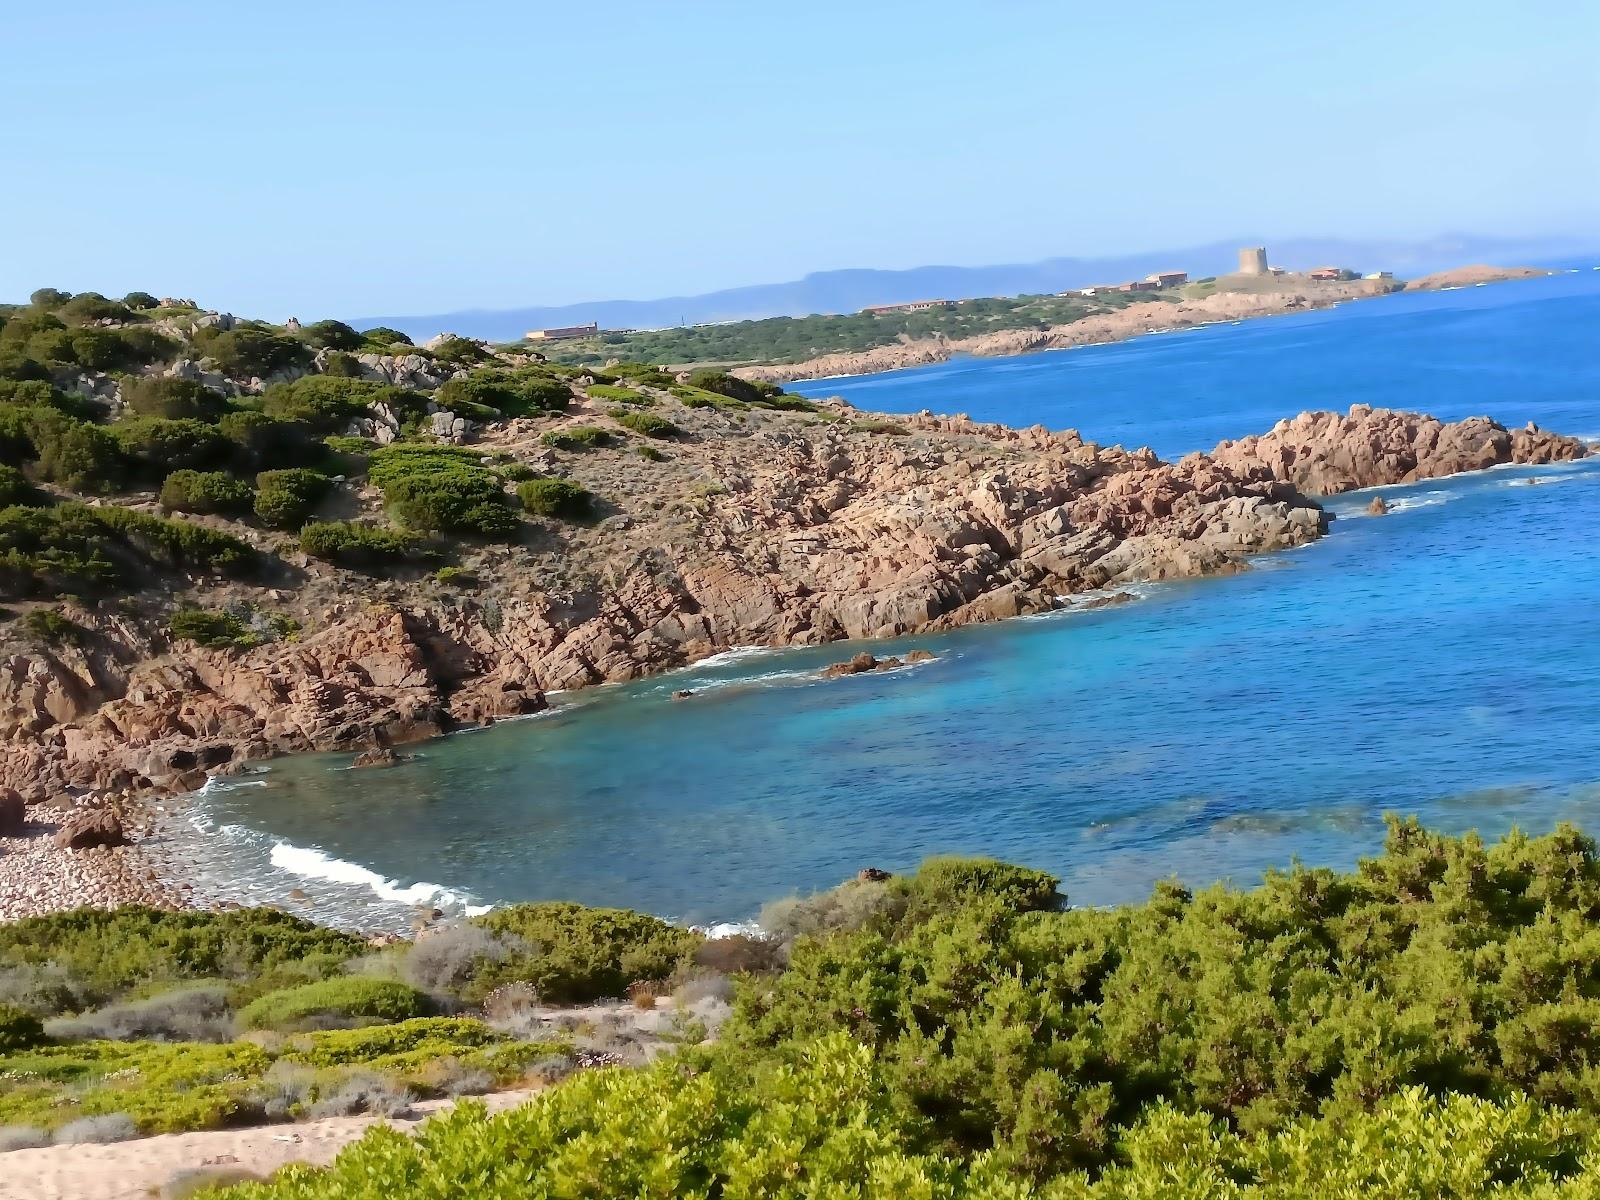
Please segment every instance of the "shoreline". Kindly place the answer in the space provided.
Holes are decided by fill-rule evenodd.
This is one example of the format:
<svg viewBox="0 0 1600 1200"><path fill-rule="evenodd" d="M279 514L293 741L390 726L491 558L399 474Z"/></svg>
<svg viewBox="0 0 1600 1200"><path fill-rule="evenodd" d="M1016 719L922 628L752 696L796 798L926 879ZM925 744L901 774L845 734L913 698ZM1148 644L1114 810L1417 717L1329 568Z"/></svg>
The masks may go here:
<svg viewBox="0 0 1600 1200"><path fill-rule="evenodd" d="M12 783L34 788L33 828L0 856L0 919L73 907L143 901L171 907L226 906L152 837L169 797L191 794L211 777L235 775L254 761L311 751L347 753L423 742L440 733L469 731L513 714L483 701L503 692L518 713L537 713L549 691L654 677L750 649L881 641L1061 610L1061 596L1248 569L1250 558L1313 541L1326 530L1326 509L1311 498L1395 481L1396 464L1412 455L1405 474L1421 481L1506 462L1539 464L1585 457L1589 447L1532 427L1511 431L1483 418L1448 424L1423 416L1357 405L1347 414L1303 414L1257 436L1165 464L1147 451L1106 450L1077 437L932 418L906 418L955 468L903 461L895 442L856 432L853 440L874 485L864 509L840 519L820 509L809 525L779 527L780 546L805 537L808 549L779 560L807 586L793 615L809 618L792 632L735 605L762 595L745 576L703 578L696 589L667 595L662 628L675 629L680 607L711 599L727 607L721 619L661 654L646 625L639 643L613 644L610 666L576 678L564 658L589 635L551 624L533 603L505 601L502 628L486 629L475 604L430 607L421 593L337 613L309 638L238 652L167 649L126 636L113 646L104 624L93 631L94 664L121 663L126 673L76 719L51 711L55 735L15 761ZM949 512L1011 545L1005 556L989 547L954 556L919 550L928 517L895 499L905 487L936 484L950 478ZM51 823L97 803L121 810L133 847L74 852L50 844ZM886 518L908 522L892 583L892 607L875 598L863 610L861 570ZM69 659L60 651L10 661L17 681L70 684ZM971 509L975 462L982 480L1002 480L1015 508ZM471 674L436 677L427 666L444 646L475 655ZM939 592L928 563L978 564ZM302 704L285 727L284 701L304 690L329 706ZM41 714L42 691L21 694ZM687 558L685 570L711 571L698 558ZM826 557L811 543L836 538ZM734 501L728 522L749 509ZM863 518L875 540L859 538ZM331 691L327 679L352 680Z"/></svg>
<svg viewBox="0 0 1600 1200"><path fill-rule="evenodd" d="M1353 301L1372 300L1409 292L1436 291L1553 276L1560 273L1555 269L1463 267L1409 281L1357 280L1326 284L1297 280L1283 290L1267 292L1216 292L1202 298L1141 302L1113 312L1088 316L1067 324L1038 329L1004 329L962 338L932 337L856 351L834 351L796 363L763 364L734 368L732 373L748 379L780 383L823 383L946 363L960 357L999 358L1122 343L1141 337L1328 309Z"/></svg>
<svg viewBox="0 0 1600 1200"><path fill-rule="evenodd" d="M25 860L52 875L86 882L95 908L137 902L161 908L213 911L256 906L275 907L316 923L373 936L412 936L420 924L474 915L498 905L457 904L435 893L464 896L453 884L383 878L360 863L330 856L330 863L366 874L390 887L430 889L430 900L411 902L386 896L369 882L373 904L394 906L396 921L365 921L330 916L328 910L343 898L318 895L319 884L360 882L298 871L273 862L283 878L283 895L273 899L245 898L208 886L212 879L195 865L186 871L170 851L170 829L203 794L202 790L173 796L132 797L123 808L145 822L139 840L115 851L77 852L52 847L44 822L35 821L27 839L35 847ZM1018 622L1057 619L1143 602L1161 585L1194 582L1187 578L1114 585L1060 596L1054 609L1010 618ZM582 693L651 680L659 683L719 664L774 656L805 646L742 645L729 647L654 675L581 689ZM1514 468L1540 469L1534 464L1510 462L1426 479L1374 484L1323 499L1357 501L1394 490L1490 474ZM8 896L2 873L7 856L0 852L0 923L55 911L64 906L48 904L37 911L18 912ZM876 647L899 638L873 638L830 643L847 659L849 649ZM413 744L420 748L452 737L483 731L488 725L468 725ZM1311 546L1312 542L1253 555L1251 565L1278 559ZM1542 465L1549 470L1594 468L1591 458ZM830 682L820 669L804 671L804 684ZM330 751L310 751L263 760L263 773L272 770L266 763ZM495 722L500 724L546 716L559 710L555 706L542 712ZM280 840L293 849L323 855L321 848ZM729 919L705 928L743 928L746 923ZM1368 519L1364 509L1337 516L1336 520ZM23 839L0 839L0 851ZM207 780L231 780L238 776L214 776ZM907 664L908 671L927 664ZM1537 474L1527 482L1542 482Z"/></svg>

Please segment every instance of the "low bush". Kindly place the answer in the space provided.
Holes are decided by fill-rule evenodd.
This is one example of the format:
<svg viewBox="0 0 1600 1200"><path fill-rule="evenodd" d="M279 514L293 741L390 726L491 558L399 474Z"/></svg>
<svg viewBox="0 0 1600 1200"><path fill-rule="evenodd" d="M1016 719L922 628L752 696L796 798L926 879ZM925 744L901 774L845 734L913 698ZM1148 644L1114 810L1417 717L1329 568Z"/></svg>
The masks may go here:
<svg viewBox="0 0 1600 1200"><path fill-rule="evenodd" d="M288 383L275 384L263 394L261 411L276 419L299 422L319 433L337 433L358 418L366 416L371 408L381 405L400 415L422 412L427 398L420 393L367 380L329 375L310 375Z"/></svg>
<svg viewBox="0 0 1600 1200"><path fill-rule="evenodd" d="M518 486L518 496L526 510L541 516L570 520L580 520L592 514L594 506L594 495L581 485L565 479L542 478L527 480Z"/></svg>
<svg viewBox="0 0 1600 1200"><path fill-rule="evenodd" d="M52 1140L48 1131L34 1126L20 1125L0 1126L0 1154L15 1150L40 1148L50 1145Z"/></svg>
<svg viewBox="0 0 1600 1200"><path fill-rule="evenodd" d="M766 394L760 386L733 375L726 371L712 368L704 368L691 371L686 382L691 387L714 393L745 403L754 403L766 399Z"/></svg>
<svg viewBox="0 0 1600 1200"><path fill-rule="evenodd" d="M410 1089L377 1072L353 1072L346 1076L339 1086L320 1096L307 1113L313 1119L320 1119L365 1114L384 1117L402 1117L409 1114L416 1098Z"/></svg>
<svg viewBox="0 0 1600 1200"><path fill-rule="evenodd" d="M599 384L593 384L588 389L589 398L636 407L653 407L656 402L653 398L632 388Z"/></svg>
<svg viewBox="0 0 1600 1200"><path fill-rule="evenodd" d="M590 908L574 904L552 902L508 906L474 919L473 923L503 938L519 940L507 944L517 948L502 959L482 962L462 994L468 1000L480 1000L496 987L513 982L529 983L545 1002L579 1003L603 997L621 996L630 983L641 980L664 980L702 942L701 935L647 915L625 910Z"/></svg>
<svg viewBox="0 0 1600 1200"><path fill-rule="evenodd" d="M44 1045L47 1040L43 1026L35 1015L21 1008L8 1004L0 1004L0 1054L10 1054Z"/></svg>
<svg viewBox="0 0 1600 1200"><path fill-rule="evenodd" d="M198 330L193 336L194 345L201 354L213 360L224 374L234 378L266 378L281 371L310 364L312 350L298 339L259 323L242 322L225 331L213 326Z"/></svg>
<svg viewBox="0 0 1600 1200"><path fill-rule="evenodd" d="M244 649L257 645L262 640L237 615L223 611L209 611L195 608L177 610L169 620L169 630L174 638L193 642L202 647Z"/></svg>
<svg viewBox="0 0 1600 1200"><path fill-rule="evenodd" d="M602 383L626 380L636 383L662 388L668 388L676 382L675 377L654 364L639 362L619 362L606 368L605 373L609 378L600 379L601 372L594 372L594 377Z"/></svg>
<svg viewBox="0 0 1600 1200"><path fill-rule="evenodd" d="M363 338L352 326L336 320L323 320L301 327L300 338L310 345L335 351L354 351L361 347Z"/></svg>
<svg viewBox="0 0 1600 1200"><path fill-rule="evenodd" d="M395 1022L428 1015L432 1003L423 992L400 981L354 975L336 977L264 994L240 1011L240 1021L246 1028L283 1030L317 1026L328 1027L327 1022L350 1022L368 1020Z"/></svg>
<svg viewBox="0 0 1600 1200"><path fill-rule="evenodd" d="M646 444L639 444L634 449L636 456L647 461L656 462L666 461L668 456L656 447Z"/></svg>
<svg viewBox="0 0 1600 1200"><path fill-rule="evenodd" d="M307 524L300 530L299 543L302 550L310 555L361 568L371 568L429 557L413 536L398 531L344 521L323 521Z"/></svg>
<svg viewBox="0 0 1600 1200"><path fill-rule="evenodd" d="M22 627L36 639L47 644L62 644L74 642L80 639L85 631L58 609L37 608L27 613L22 619Z"/></svg>
<svg viewBox="0 0 1600 1200"><path fill-rule="evenodd" d="M109 429L125 454L132 458L144 473L158 479L176 469L204 469L224 463L229 455L231 447L216 425L190 418L173 419L157 417L135 416L118 422Z"/></svg>
<svg viewBox="0 0 1600 1200"><path fill-rule="evenodd" d="M41 592L78 592L145 585L151 572L166 570L200 570L243 579L254 573L260 559L252 546L230 535L180 520L165 519L119 507L65 503L46 509L14 506L0 511L0 593L19 597Z"/></svg>
<svg viewBox="0 0 1600 1200"><path fill-rule="evenodd" d="M362 347L363 351L388 352L392 346L412 347L412 339L401 331L388 327L380 326L361 331Z"/></svg>
<svg viewBox="0 0 1600 1200"><path fill-rule="evenodd" d="M216 984L199 984L112 1005L77 1016L55 1019L46 1026L51 1037L64 1041L110 1040L118 1041L221 1042L231 1039L234 1024L227 988Z"/></svg>
<svg viewBox="0 0 1600 1200"><path fill-rule="evenodd" d="M0 464L0 508L25 503L35 494L20 470L12 466Z"/></svg>
<svg viewBox="0 0 1600 1200"><path fill-rule="evenodd" d="M652 413L635 411L612 409L609 413L618 423L631 430L645 436L664 439L677 436L681 431L672 421Z"/></svg>
<svg viewBox="0 0 1600 1200"><path fill-rule="evenodd" d="M36 476L44 480L61 484L75 491L96 494L114 492L122 486L127 466L121 443L105 429L57 410L37 408L27 412L14 424L30 446L27 456L34 459Z"/></svg>
<svg viewBox="0 0 1600 1200"><path fill-rule="evenodd" d="M225 980L251 993L327 977L367 949L362 938L321 927L273 909L246 909L221 913L165 911L129 906L112 911L81 909L0 924L0 971L43 973L12 999L31 998L34 1003L48 1006L40 1016L99 1007L123 999L135 991L165 988L188 982Z"/></svg>
<svg viewBox="0 0 1600 1200"><path fill-rule="evenodd" d="M141 416L171 419L195 419L214 422L228 410L227 401L217 393L192 380L155 376L127 376L121 382L121 399L132 413Z"/></svg>
<svg viewBox="0 0 1600 1200"><path fill-rule="evenodd" d="M249 485L224 472L216 471L204 472L185 469L171 473L164 482L160 494L160 502L166 508L187 513L235 513L250 507L254 494Z"/></svg>
<svg viewBox="0 0 1600 1200"><path fill-rule="evenodd" d="M422 532L446 532L504 539L516 534L522 524L509 504L500 478L484 465L480 454L457 447L409 444L396 444L374 451L369 460L368 479L383 492L389 512L410 529Z"/></svg>
<svg viewBox="0 0 1600 1200"><path fill-rule="evenodd" d="M571 396L570 389L562 381L531 371L511 371L480 369L447 381L435 391L434 400L440 407L458 412L469 412L476 409L510 417L526 416L532 413L558 411L565 408Z"/></svg>
<svg viewBox="0 0 1600 1200"><path fill-rule="evenodd" d="M255 515L266 526L279 529L298 530L305 524L317 505L328 493L332 486L330 477L302 467L261 472L256 478Z"/></svg>
<svg viewBox="0 0 1600 1200"><path fill-rule="evenodd" d="M545 445L555 449L572 450L585 450L609 444L612 436L609 431L599 427L579 425L546 432L541 439Z"/></svg>
<svg viewBox="0 0 1600 1200"><path fill-rule="evenodd" d="M244 472L266 469L281 465L301 465L320 456L321 447L315 443L312 429L302 422L275 418L258 411L246 410L227 413L217 423L218 432L231 444L230 457L236 468Z"/></svg>
<svg viewBox="0 0 1600 1200"><path fill-rule="evenodd" d="M139 1135L139 1129L132 1117L125 1113L116 1113L99 1116L83 1117L60 1126L55 1132L53 1140L56 1145L110 1144L129 1140Z"/></svg>
<svg viewBox="0 0 1600 1200"><path fill-rule="evenodd" d="M909 433L904 425L890 420L882 419L859 420L851 424L852 431L878 435L897 436L905 436Z"/></svg>

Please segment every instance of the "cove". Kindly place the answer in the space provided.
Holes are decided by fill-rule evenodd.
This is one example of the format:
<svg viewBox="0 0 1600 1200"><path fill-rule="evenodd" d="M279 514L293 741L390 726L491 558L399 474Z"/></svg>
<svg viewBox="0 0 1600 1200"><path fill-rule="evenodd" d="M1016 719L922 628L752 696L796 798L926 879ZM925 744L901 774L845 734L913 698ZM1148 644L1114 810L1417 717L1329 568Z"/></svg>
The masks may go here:
<svg viewBox="0 0 1600 1200"><path fill-rule="evenodd" d="M815 674L857 646L727 655L671 676L566 696L556 712L431 742L393 771L347 771L345 758L306 756L206 790L171 829L167 853L197 865L214 891L242 901L283 904L297 886L311 895L317 916L365 926L403 923L415 901L450 906L546 897L632 907L695 923L752 918L767 898L833 884L866 865L903 870L930 853L988 853L1057 871L1076 904L1137 900L1160 878L1249 881L1292 860L1343 867L1380 844L1384 811L1414 812L1441 829L1545 828L1562 818L1593 826L1600 795L1600 733L1593 718L1599 618L1600 467L1586 463L1557 468L1512 468L1386 491L1392 515L1364 517L1365 494L1336 499L1330 536L1235 576L1142 588L1139 602L872 645L876 653L926 646L939 660L903 672L820 681ZM1065 427L1174 455L1263 428L1301 409L1364 403L1427 410L1452 419L1478 412L1584 435L1600 431L1600 374L1591 334L1600 315L1600 275L1587 272L1525 283L1395 299L1022 359L972 360L804 388L888 411L968 411L974 418Z"/></svg>

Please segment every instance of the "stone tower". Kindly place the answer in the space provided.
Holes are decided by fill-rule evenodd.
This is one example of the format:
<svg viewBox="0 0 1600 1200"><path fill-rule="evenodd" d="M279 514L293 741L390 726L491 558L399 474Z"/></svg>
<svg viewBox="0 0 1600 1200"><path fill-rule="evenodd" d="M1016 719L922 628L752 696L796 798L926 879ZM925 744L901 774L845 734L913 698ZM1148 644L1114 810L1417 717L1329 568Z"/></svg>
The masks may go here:
<svg viewBox="0 0 1600 1200"><path fill-rule="evenodd" d="M1262 275L1268 273L1268 261L1265 247L1240 248L1239 255L1239 273L1249 275Z"/></svg>

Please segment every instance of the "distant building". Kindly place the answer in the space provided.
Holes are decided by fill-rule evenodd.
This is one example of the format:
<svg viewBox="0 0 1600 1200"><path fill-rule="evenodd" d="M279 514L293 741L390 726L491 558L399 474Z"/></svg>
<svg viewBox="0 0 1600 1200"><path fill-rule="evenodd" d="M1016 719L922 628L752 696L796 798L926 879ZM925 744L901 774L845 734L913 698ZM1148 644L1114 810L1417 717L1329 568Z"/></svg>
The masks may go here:
<svg viewBox="0 0 1600 1200"><path fill-rule="evenodd" d="M1394 279L1394 275L1392 271L1377 271L1366 274L1364 278L1368 280L1376 280L1385 281Z"/></svg>
<svg viewBox="0 0 1600 1200"><path fill-rule="evenodd" d="M1178 271L1155 273L1147 276L1145 282L1159 289L1181 286L1188 282L1187 272Z"/></svg>
<svg viewBox="0 0 1600 1200"><path fill-rule="evenodd" d="M1079 289L1075 292L1061 293L1060 296L1079 295L1086 297L1093 297L1110 294L1119 290L1117 285L1093 285Z"/></svg>
<svg viewBox="0 0 1600 1200"><path fill-rule="evenodd" d="M1253 247L1249 248L1241 248L1239 252L1239 273L1247 275L1260 275L1267 274L1269 270L1266 251L1265 247Z"/></svg>
<svg viewBox="0 0 1600 1200"><path fill-rule="evenodd" d="M550 328L530 331L525 334L525 340L537 341L568 340L596 336L599 332L598 322L593 322L587 325Z"/></svg>
<svg viewBox="0 0 1600 1200"><path fill-rule="evenodd" d="M1313 269L1308 272L1308 277L1313 280L1320 281L1338 281L1344 275L1344 271L1337 267L1326 266Z"/></svg>
<svg viewBox="0 0 1600 1200"><path fill-rule="evenodd" d="M1121 293L1128 293L1152 290L1152 285L1146 281L1138 280L1134 280L1121 283L1115 286L1114 290Z"/></svg>
<svg viewBox="0 0 1600 1200"><path fill-rule="evenodd" d="M885 305L869 306L858 311L865 315L879 315L895 313L911 313L953 307L954 301L937 299Z"/></svg>
<svg viewBox="0 0 1600 1200"><path fill-rule="evenodd" d="M1268 269L1270 274L1276 277L1285 275L1288 272L1286 268L1279 266L1270 266Z"/></svg>

